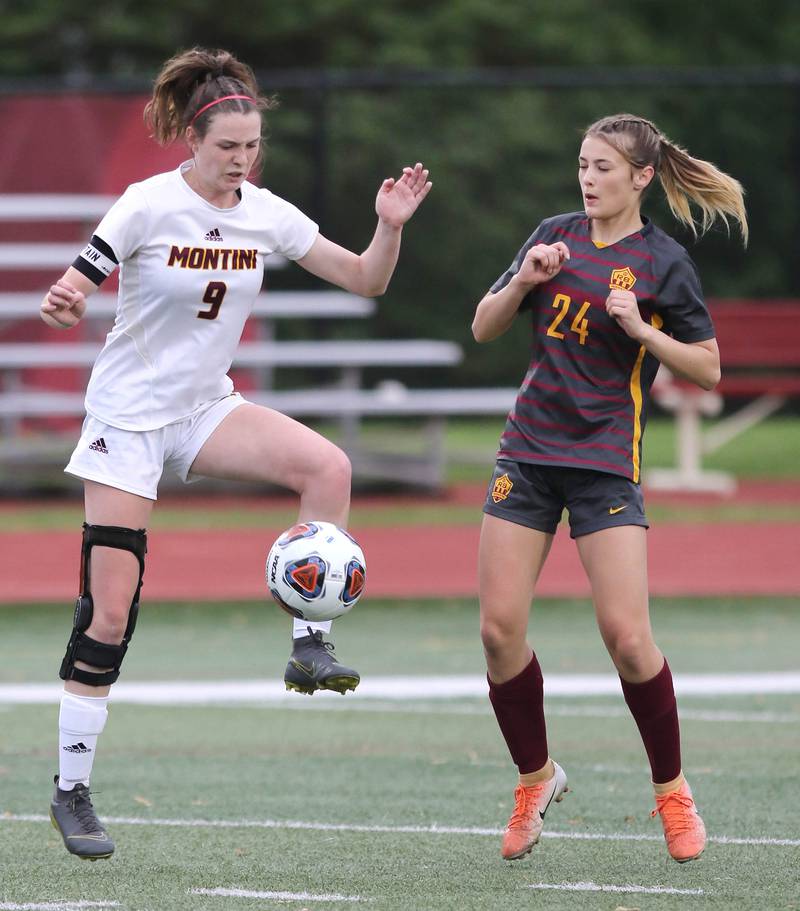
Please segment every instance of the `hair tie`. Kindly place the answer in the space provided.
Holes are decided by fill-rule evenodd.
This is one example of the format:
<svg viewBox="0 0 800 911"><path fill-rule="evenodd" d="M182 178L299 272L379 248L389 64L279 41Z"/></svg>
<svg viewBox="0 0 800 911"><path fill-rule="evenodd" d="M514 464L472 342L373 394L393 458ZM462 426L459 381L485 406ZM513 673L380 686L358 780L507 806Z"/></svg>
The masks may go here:
<svg viewBox="0 0 800 911"><path fill-rule="evenodd" d="M255 105L256 101L251 96L240 94L231 94L216 99L208 103L199 109L192 118L188 126L192 126L197 118L207 110L217 104L227 100L246 100Z"/></svg>

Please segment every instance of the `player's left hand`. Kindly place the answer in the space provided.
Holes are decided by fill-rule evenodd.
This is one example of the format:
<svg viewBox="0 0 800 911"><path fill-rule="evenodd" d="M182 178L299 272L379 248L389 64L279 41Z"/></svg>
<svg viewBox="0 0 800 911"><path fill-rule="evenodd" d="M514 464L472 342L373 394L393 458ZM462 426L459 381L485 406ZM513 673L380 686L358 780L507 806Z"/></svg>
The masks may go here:
<svg viewBox="0 0 800 911"><path fill-rule="evenodd" d="M399 227L409 220L430 191L432 184L428 179L428 171L420 162L413 167L405 167L400 179L389 178L382 183L376 199L376 213L381 221L393 227Z"/></svg>
<svg viewBox="0 0 800 911"><path fill-rule="evenodd" d="M641 318L636 297L632 291L620 289L612 289L606 300L605 305L608 315L613 318L628 336L636 340L640 340L647 325Z"/></svg>

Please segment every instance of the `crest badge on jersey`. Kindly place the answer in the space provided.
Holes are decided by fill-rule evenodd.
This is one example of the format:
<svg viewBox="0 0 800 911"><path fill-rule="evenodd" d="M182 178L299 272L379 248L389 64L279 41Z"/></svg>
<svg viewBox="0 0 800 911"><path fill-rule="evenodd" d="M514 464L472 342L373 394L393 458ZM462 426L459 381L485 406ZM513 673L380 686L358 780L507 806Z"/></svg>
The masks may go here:
<svg viewBox="0 0 800 911"><path fill-rule="evenodd" d="M513 487L513 483L507 474L505 474L495 480L491 496L494 502L497 503L507 499Z"/></svg>
<svg viewBox="0 0 800 911"><path fill-rule="evenodd" d="M636 281L636 276L628 266L623 269L616 269L612 271L610 278L609 286L611 289L628 290L632 289Z"/></svg>

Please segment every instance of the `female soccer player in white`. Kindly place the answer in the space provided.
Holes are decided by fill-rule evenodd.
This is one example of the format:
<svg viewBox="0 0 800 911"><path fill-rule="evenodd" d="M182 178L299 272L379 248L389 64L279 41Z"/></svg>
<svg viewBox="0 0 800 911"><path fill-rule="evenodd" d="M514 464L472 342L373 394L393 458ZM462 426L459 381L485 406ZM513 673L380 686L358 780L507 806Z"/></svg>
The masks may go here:
<svg viewBox="0 0 800 911"><path fill-rule="evenodd" d="M86 520L82 543L81 588L73 629L60 674L66 682L60 710L60 769L50 813L70 852L91 859L111 856L115 847L94 814L87 789L97 740L105 725L109 693L134 630L146 550L146 529L163 469L172 469L185 481L199 476L277 483L300 494L299 520L320 519L347 526L351 469L346 455L323 437L278 412L244 401L227 375L244 326L261 286L265 256L280 253L315 275L352 292L371 297L385 292L398 258L402 228L431 190L427 172L420 163L383 182L376 197L377 229L367 249L359 256L322 237L316 224L289 203L247 181L261 151L262 114L272 103L261 95L252 70L229 53L195 48L164 63L144 114L160 144L183 138L193 157L177 169L130 186L99 224L90 242L43 299L40 316L53 328L71 328L84 316L88 298L115 268L121 268L116 321L94 366L86 394L86 415L81 438L65 471L84 479ZM345 692L359 684L358 672L339 664L323 634L331 624L295 623L293 652L284 676L288 687L311 693L319 687Z"/></svg>

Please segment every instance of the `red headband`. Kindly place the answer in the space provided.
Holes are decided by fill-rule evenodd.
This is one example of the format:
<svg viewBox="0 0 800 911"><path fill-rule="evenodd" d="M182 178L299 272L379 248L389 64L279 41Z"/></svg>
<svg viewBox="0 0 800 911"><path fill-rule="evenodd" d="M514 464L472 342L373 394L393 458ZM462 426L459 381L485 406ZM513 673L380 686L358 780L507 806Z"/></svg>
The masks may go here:
<svg viewBox="0 0 800 911"><path fill-rule="evenodd" d="M246 100L256 105L256 100L249 96L241 94L233 94L218 98L208 103L197 111L190 122L189 126L192 126L198 117L211 107L226 100L233 100L237 99Z"/></svg>

